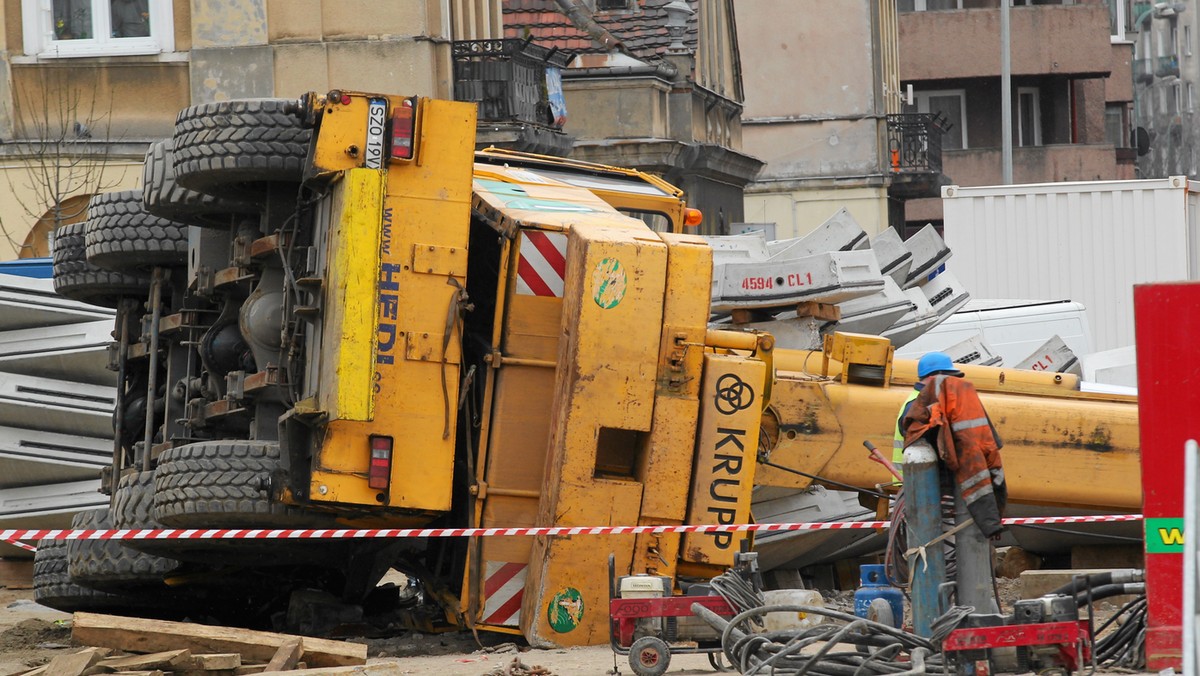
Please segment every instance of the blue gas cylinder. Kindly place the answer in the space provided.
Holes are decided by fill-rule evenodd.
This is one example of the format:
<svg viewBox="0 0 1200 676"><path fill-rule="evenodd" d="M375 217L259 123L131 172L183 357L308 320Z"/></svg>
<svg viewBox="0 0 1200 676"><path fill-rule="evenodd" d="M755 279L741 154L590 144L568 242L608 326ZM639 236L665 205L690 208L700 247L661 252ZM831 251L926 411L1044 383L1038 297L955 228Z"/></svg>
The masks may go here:
<svg viewBox="0 0 1200 676"><path fill-rule="evenodd" d="M855 592L854 612L856 616L872 620L898 628L903 624L903 593L897 588L890 585L883 565L878 564L860 565L860 586ZM878 603L881 599L885 603Z"/></svg>

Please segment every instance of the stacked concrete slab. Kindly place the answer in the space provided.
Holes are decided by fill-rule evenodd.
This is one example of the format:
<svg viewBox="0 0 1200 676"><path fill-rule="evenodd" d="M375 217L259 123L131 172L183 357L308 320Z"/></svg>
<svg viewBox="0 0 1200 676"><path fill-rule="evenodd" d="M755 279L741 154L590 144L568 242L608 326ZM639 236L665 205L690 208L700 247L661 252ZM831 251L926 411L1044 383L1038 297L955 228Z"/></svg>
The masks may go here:
<svg viewBox="0 0 1200 676"><path fill-rule="evenodd" d="M68 527L74 512L108 503L99 490L99 471L112 460L112 416L115 394L113 373L104 368L113 319L113 312L56 296L50 280L0 273L0 528ZM20 556L29 554L13 545L0 543L0 556Z"/></svg>
<svg viewBox="0 0 1200 676"><path fill-rule="evenodd" d="M969 300L969 294L945 267L951 253L936 230L930 225L905 242L892 229L869 238L849 213L843 208L805 237L769 242L761 232L708 239L714 250L714 271L711 294L715 325L723 325L736 318L738 327L763 329L775 335L777 347L796 349L820 349L822 337L835 331L881 335L900 347L941 323ZM796 306L808 302L838 306L840 319L832 320L797 315ZM739 310L747 312L750 319L735 317Z"/></svg>

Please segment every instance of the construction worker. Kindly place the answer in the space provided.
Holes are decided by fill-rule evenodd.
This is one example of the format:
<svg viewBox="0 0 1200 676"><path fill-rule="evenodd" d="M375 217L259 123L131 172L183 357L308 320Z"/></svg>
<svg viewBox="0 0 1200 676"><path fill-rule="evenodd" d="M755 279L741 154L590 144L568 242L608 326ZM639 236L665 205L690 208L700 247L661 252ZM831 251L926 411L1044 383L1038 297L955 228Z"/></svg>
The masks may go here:
<svg viewBox="0 0 1200 676"><path fill-rule="evenodd" d="M1001 516L1006 503L1007 491L999 450L1002 443L975 389L944 353L931 353L922 358L918 367L921 389L901 417L906 447L924 438L936 449L939 460L952 477L971 516L984 535L990 538L1002 532Z"/></svg>
<svg viewBox="0 0 1200 676"><path fill-rule="evenodd" d="M923 380L931 375L942 373L950 375L963 376L962 372L956 369L950 357L942 352L930 352L920 358L917 368L917 380L902 405L897 416L894 432L892 463L902 475L903 457L905 442L904 432L902 424L905 415L913 402L920 393L924 386Z"/></svg>

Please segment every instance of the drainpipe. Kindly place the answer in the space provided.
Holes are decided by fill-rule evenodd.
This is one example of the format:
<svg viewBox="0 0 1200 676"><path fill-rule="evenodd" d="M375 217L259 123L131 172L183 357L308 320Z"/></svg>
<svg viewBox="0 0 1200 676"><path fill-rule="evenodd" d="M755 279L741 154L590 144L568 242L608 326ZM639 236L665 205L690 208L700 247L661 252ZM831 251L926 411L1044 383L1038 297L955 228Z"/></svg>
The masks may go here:
<svg viewBox="0 0 1200 676"><path fill-rule="evenodd" d="M1006 186L1013 183L1013 157L1011 83L1010 12L1010 0L1001 0L1001 56L1002 156L1002 181Z"/></svg>
<svg viewBox="0 0 1200 676"><path fill-rule="evenodd" d="M623 43L597 22L583 2L583 0L555 0L561 10L570 20L575 27L587 33L591 39L610 51L618 51L629 56L633 56Z"/></svg>

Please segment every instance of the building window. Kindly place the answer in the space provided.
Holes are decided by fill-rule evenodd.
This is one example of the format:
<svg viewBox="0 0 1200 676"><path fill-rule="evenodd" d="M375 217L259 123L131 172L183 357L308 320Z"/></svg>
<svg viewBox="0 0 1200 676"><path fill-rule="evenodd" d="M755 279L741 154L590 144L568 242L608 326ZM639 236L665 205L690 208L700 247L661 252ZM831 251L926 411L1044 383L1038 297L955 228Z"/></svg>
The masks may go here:
<svg viewBox="0 0 1200 676"><path fill-rule="evenodd" d="M1040 122L1040 107L1039 90L1035 87L1017 87L1017 114L1014 120L1017 145L1021 147L1042 145Z"/></svg>
<svg viewBox="0 0 1200 676"><path fill-rule="evenodd" d="M1183 53L1187 56L1192 56L1192 34L1190 25L1185 25L1184 30Z"/></svg>
<svg viewBox="0 0 1200 676"><path fill-rule="evenodd" d="M1130 135L1128 127L1125 121L1125 108L1123 104L1107 104L1105 111L1105 124L1106 140L1114 146L1120 148L1129 146L1130 140Z"/></svg>
<svg viewBox="0 0 1200 676"><path fill-rule="evenodd" d="M22 0L24 50L26 54L46 58L133 55L167 52L174 50L172 0Z"/></svg>
<svg viewBox="0 0 1200 676"><path fill-rule="evenodd" d="M1111 41L1126 41L1126 34L1131 31L1130 20L1130 16L1126 6L1127 0L1106 0L1110 16Z"/></svg>
<svg viewBox="0 0 1200 676"><path fill-rule="evenodd" d="M1185 101L1186 107L1186 111L1190 113L1194 112L1195 101L1194 84L1190 82L1186 83L1186 96Z"/></svg>
<svg viewBox="0 0 1200 676"><path fill-rule="evenodd" d="M595 4L595 11L601 12L620 11L627 11L633 9L631 6L633 0L594 0Z"/></svg>
<svg viewBox="0 0 1200 676"><path fill-rule="evenodd" d="M965 90L947 90L915 92L913 105L905 107L905 112L929 113L935 115L941 114L943 120L949 123L949 128L942 137L942 148L948 150L968 148L968 141L966 119Z"/></svg>
<svg viewBox="0 0 1200 676"><path fill-rule="evenodd" d="M898 12L930 11L963 9L963 0L898 0L897 5Z"/></svg>

